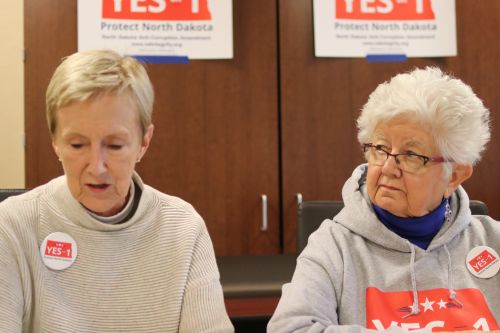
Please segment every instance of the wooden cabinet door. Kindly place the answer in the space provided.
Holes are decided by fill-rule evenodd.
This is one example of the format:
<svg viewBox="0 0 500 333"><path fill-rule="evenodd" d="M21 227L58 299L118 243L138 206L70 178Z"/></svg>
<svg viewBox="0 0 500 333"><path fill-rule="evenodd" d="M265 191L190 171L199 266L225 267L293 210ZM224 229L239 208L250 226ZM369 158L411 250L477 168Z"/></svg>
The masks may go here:
<svg viewBox="0 0 500 333"><path fill-rule="evenodd" d="M500 85L500 50L498 39L500 28L500 2L493 0L483 1L479 7L476 0L461 0L456 2L457 22L458 56L447 58L411 58L402 63L369 63L364 59L330 58L316 58L314 54L312 0L279 0L279 9L281 137L283 235L285 253L295 253L297 203L296 194L301 193L304 200L340 200L342 185L358 164L363 162L361 151L357 142L355 121L368 96L378 84L401 72L429 65L436 65L469 83L491 111L493 137L482 160L475 169L474 174L464 185L471 198L482 200L487 204L493 217L500 220L500 206L497 201L500 195L500 160L498 156L500 125L498 89Z"/></svg>
<svg viewBox="0 0 500 333"><path fill-rule="evenodd" d="M178 196L193 204L206 221L217 255L266 254L278 253L280 249L279 221L278 136L277 51L277 6L275 1L263 0L239 0L233 2L234 48L234 60L195 60L186 65L167 65L149 64L147 67L155 88L156 98L153 116L155 131L151 148L138 166L138 171L146 183L166 193ZM26 118L26 180L28 187L38 186L63 172L51 148L48 131L45 124L44 95L50 76L63 57L77 51L76 0L25 0L25 30L26 60L25 68ZM268 197L268 230L261 231L262 215L261 194Z"/></svg>

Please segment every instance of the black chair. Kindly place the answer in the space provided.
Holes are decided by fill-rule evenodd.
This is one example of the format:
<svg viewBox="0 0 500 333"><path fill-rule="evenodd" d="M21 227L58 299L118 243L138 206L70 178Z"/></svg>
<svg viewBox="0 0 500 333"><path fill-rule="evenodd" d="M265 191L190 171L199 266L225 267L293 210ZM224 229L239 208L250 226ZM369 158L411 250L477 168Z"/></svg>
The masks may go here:
<svg viewBox="0 0 500 333"><path fill-rule="evenodd" d="M300 253L304 249L307 244L308 238L311 233L316 230L325 219L331 219L340 212L344 205L342 201L304 201L299 205L298 212L297 237L297 253ZM470 208L472 215L488 215L488 208L484 202L477 200L470 200Z"/></svg>
<svg viewBox="0 0 500 333"><path fill-rule="evenodd" d="M489 215L489 211L485 203L481 201L477 200L470 200L469 205L471 212L472 215Z"/></svg>
<svg viewBox="0 0 500 333"><path fill-rule="evenodd" d="M25 191L29 191L26 189L0 189L0 202L1 202L11 196L17 195L27 192Z"/></svg>
<svg viewBox="0 0 500 333"><path fill-rule="evenodd" d="M311 233L315 231L325 219L331 219L340 212L344 205L342 201L304 201L299 205L298 212L297 237L297 254L301 253L307 244L308 239Z"/></svg>

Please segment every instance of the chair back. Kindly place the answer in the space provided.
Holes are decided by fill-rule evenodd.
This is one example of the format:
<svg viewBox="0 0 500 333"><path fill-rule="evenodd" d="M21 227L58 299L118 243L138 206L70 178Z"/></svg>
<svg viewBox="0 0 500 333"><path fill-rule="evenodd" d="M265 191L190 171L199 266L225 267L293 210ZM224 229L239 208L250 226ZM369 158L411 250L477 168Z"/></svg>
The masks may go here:
<svg viewBox="0 0 500 333"><path fill-rule="evenodd" d="M489 211L485 203L479 200L470 200L469 205L471 212L472 215L489 215Z"/></svg>
<svg viewBox="0 0 500 333"><path fill-rule="evenodd" d="M0 189L0 202L1 202L11 196L17 195L27 192L25 191L29 191L26 189Z"/></svg>
<svg viewBox="0 0 500 333"><path fill-rule="evenodd" d="M342 201L304 201L299 205L298 212L297 237L297 254L300 254L307 244L308 238L312 232L316 230L325 219L331 219L340 212L344 205Z"/></svg>

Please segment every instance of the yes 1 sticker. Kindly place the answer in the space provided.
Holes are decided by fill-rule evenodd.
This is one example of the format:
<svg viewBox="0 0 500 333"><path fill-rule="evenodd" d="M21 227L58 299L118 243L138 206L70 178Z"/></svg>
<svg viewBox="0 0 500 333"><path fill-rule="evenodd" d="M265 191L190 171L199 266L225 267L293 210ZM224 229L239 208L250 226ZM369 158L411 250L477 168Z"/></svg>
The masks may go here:
<svg viewBox="0 0 500 333"><path fill-rule="evenodd" d="M40 254L45 265L49 268L55 270L63 270L71 266L77 258L77 245L74 239L67 234L60 232L55 232L48 235L43 241L40 247Z"/></svg>
<svg viewBox="0 0 500 333"><path fill-rule="evenodd" d="M486 246L478 246L469 251L466 260L466 264L469 271L475 276L481 278L489 278L497 274L500 268L500 264L499 257L496 251L490 247Z"/></svg>

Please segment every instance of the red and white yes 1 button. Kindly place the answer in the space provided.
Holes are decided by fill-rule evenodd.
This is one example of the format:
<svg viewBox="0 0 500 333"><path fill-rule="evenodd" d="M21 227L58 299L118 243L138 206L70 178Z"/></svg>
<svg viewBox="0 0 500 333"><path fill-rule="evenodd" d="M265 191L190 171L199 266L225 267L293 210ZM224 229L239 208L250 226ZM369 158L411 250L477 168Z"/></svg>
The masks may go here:
<svg viewBox="0 0 500 333"><path fill-rule="evenodd" d="M466 260L466 264L469 271L475 276L481 278L489 278L497 274L500 268L500 262L498 254L495 250L490 247L486 246L478 246L469 251Z"/></svg>
<svg viewBox="0 0 500 333"><path fill-rule="evenodd" d="M40 247L40 254L45 265L49 268L55 270L63 270L71 266L75 262L77 255L77 245L74 239L68 234L60 232L55 232L48 235L43 241Z"/></svg>

